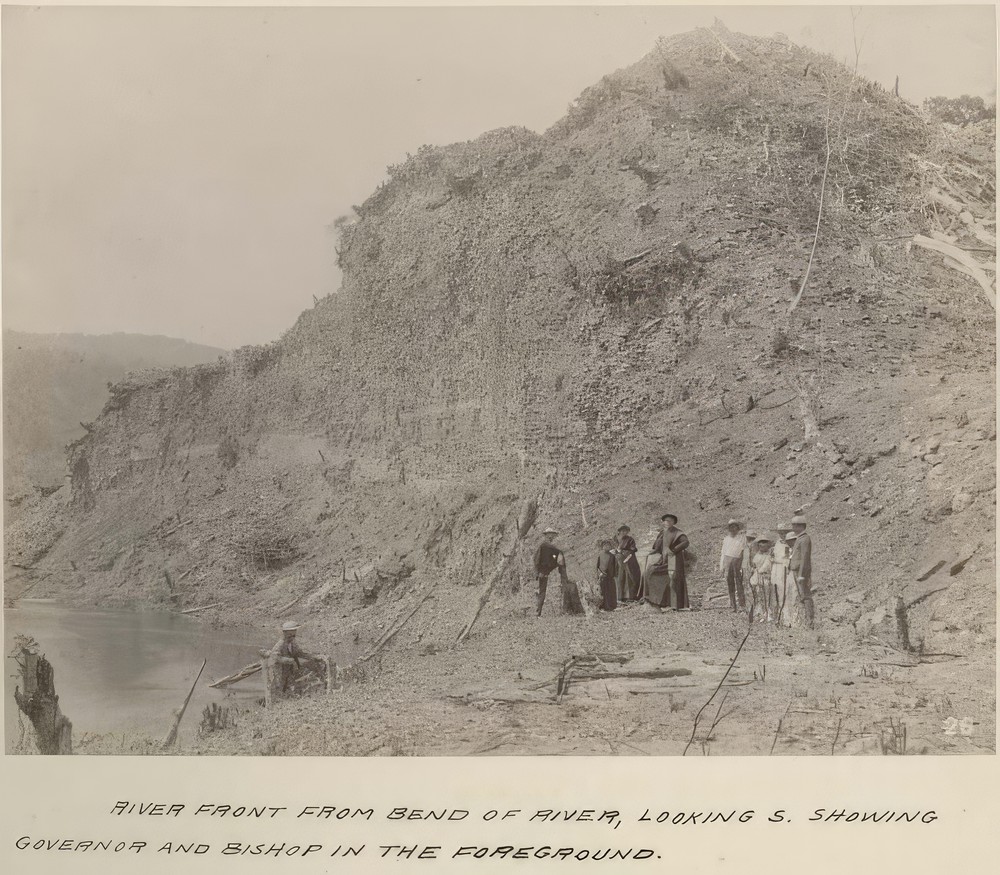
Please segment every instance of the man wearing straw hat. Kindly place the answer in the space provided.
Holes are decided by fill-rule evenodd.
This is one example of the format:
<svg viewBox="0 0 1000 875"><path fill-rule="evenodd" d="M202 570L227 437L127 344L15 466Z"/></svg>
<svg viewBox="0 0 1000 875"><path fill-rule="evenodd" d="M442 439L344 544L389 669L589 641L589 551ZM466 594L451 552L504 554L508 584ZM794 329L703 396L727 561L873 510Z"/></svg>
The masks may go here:
<svg viewBox="0 0 1000 875"><path fill-rule="evenodd" d="M754 607L754 616L757 622L765 622L776 619L773 593L771 583L771 549L773 542L767 537L758 537L753 544L754 549L750 571L750 585Z"/></svg>
<svg viewBox="0 0 1000 875"><path fill-rule="evenodd" d="M812 629L814 625L814 608L812 592L811 569L811 539L806 530L807 525L805 517L800 516L794 516L791 521L793 530L797 536L791 555L789 564L790 568L796 579L799 599L804 617L805 625Z"/></svg>
<svg viewBox="0 0 1000 875"><path fill-rule="evenodd" d="M720 571L723 575L727 583L732 611L745 610L746 604L743 576L743 556L747 543L745 535L741 531L741 526L738 520L731 518L727 525L728 533L723 540L720 562Z"/></svg>
<svg viewBox="0 0 1000 875"><path fill-rule="evenodd" d="M534 561L538 584L537 597L537 616L541 616L546 593L548 577L552 571L558 569L563 587L568 587L568 579L565 564L564 554L552 542L553 537L559 533L551 527L543 530L543 539L536 551Z"/></svg>
<svg viewBox="0 0 1000 875"><path fill-rule="evenodd" d="M302 671L301 661L316 659L316 656L303 650L295 639L301 624L294 621L287 621L282 626L282 637L271 650L271 656L276 658L279 686L282 693L287 692L294 680Z"/></svg>

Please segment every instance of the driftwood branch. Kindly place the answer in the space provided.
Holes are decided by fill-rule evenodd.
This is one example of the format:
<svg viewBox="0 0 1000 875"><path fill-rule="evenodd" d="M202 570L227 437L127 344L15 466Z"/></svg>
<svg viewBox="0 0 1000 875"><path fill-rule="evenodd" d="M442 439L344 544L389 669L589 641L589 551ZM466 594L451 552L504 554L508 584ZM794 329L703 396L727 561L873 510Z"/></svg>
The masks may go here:
<svg viewBox="0 0 1000 875"><path fill-rule="evenodd" d="M176 742L178 733L179 726L202 673L207 663L207 659L204 659L202 664L182 706L177 714L173 725L162 747L164 751Z"/></svg>

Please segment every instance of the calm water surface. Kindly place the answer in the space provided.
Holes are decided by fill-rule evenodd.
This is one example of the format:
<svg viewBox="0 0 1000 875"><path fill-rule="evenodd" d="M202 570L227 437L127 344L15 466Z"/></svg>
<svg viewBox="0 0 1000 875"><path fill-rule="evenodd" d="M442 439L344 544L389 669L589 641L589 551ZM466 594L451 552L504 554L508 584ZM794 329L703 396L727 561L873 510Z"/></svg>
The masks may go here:
<svg viewBox="0 0 1000 875"><path fill-rule="evenodd" d="M55 687L62 711L73 723L74 742L85 733L145 733L157 738L165 738L203 660L209 660L181 723L181 742L194 738L204 708L209 702L245 704L263 696L263 683L258 674L225 691L209 689L207 684L258 660L258 650L274 644L275 632L219 631L192 617L165 612L77 609L51 602L24 600L4 610L5 680L5 742L9 753L19 739L18 710L14 700L17 666L9 656L17 633L33 636L55 670Z"/></svg>

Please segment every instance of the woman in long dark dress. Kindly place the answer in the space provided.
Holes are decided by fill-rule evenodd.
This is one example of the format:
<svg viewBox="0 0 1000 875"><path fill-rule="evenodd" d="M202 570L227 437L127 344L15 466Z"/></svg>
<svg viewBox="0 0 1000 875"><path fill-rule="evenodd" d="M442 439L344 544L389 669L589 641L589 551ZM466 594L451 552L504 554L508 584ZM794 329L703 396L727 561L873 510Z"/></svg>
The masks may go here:
<svg viewBox="0 0 1000 875"><path fill-rule="evenodd" d="M665 525L654 542L652 551L661 555L659 564L652 569L648 576L646 596L651 603L661 608L669 607L675 610L691 609L686 581L686 573L684 552L689 546L689 539L677 526L678 518L673 514L664 514L661 520Z"/></svg>
<svg viewBox="0 0 1000 875"><path fill-rule="evenodd" d="M602 609L606 611L614 611L617 606L617 599L615 579L616 575L616 557L612 551L613 545L612 540L605 540L600 543L601 550L597 562L598 580L602 598Z"/></svg>
<svg viewBox="0 0 1000 875"><path fill-rule="evenodd" d="M618 528L616 586L618 600L624 602L639 599L641 579L641 571L636 557L637 547L635 540L630 534L630 528L624 525Z"/></svg>

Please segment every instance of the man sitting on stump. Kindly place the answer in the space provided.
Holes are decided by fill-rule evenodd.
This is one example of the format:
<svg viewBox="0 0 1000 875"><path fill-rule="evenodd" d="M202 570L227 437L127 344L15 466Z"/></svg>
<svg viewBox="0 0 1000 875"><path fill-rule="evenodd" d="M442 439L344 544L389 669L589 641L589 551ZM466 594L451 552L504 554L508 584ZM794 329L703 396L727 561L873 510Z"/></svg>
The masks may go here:
<svg viewBox="0 0 1000 875"><path fill-rule="evenodd" d="M551 527L543 531L543 539L536 551L534 561L538 584L537 599L537 616L541 616L546 594L548 576L554 570L558 569L562 587L566 589L569 585L565 564L564 554L552 542L552 538L559 533Z"/></svg>
<svg viewBox="0 0 1000 875"><path fill-rule="evenodd" d="M296 687L297 682L301 680L304 673L315 667L317 662L325 666L325 661L323 657L304 651L295 639L301 624L289 620L282 625L282 638L275 644L270 653L274 667L274 687L276 692L286 695Z"/></svg>

